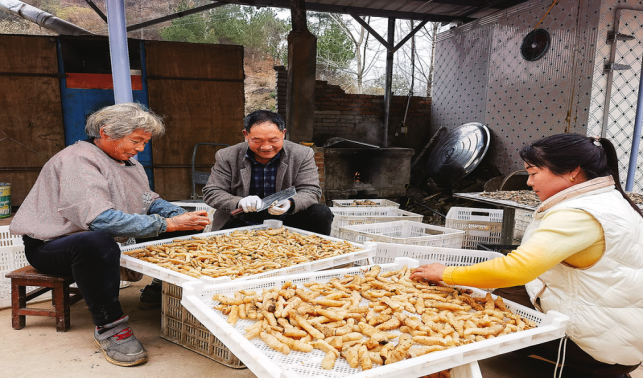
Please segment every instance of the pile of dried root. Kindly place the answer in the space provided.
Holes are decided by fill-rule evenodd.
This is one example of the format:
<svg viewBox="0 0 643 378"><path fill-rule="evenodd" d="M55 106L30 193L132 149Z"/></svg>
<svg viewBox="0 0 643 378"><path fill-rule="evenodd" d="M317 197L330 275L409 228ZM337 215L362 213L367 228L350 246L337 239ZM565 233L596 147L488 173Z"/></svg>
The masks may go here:
<svg viewBox="0 0 643 378"><path fill-rule="evenodd" d="M489 293L485 298L469 296L470 290L436 286L410 280L411 269L405 267L398 271L382 273L378 265L361 275L346 275L343 279L333 278L327 283L310 282L303 285L307 290L287 282L280 288L265 289L261 294L251 291L236 291L233 298L218 294L214 294L215 309L228 316L227 321L233 325L240 319L256 320L254 324L246 328L245 338L260 337L269 347L284 354L289 354L291 350L309 353L316 348L326 353L321 365L325 369L332 369L340 356L344 357L352 368L371 369L373 365L388 364L438 351L536 327L535 323L512 313L498 296L494 301Z"/></svg>
<svg viewBox="0 0 643 378"><path fill-rule="evenodd" d="M145 261L194 277L208 276L213 277L229 276L234 278L258 274L272 270L358 251L358 248L347 242L337 242L314 235L305 235L289 231L282 227L278 229L235 231L226 235L220 235L203 238L195 237L186 240L177 239L170 243L159 245L150 245L145 248L122 252L127 255Z"/></svg>

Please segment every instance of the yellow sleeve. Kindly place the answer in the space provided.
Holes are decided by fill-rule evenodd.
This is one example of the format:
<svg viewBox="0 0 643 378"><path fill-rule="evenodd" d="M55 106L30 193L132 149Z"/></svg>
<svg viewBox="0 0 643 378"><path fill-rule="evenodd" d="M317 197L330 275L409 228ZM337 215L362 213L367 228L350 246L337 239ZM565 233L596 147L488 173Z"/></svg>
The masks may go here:
<svg viewBox="0 0 643 378"><path fill-rule="evenodd" d="M533 280L557 264L564 261L569 264L579 268L588 267L598 261L602 255L605 247L603 230L599 222L586 211L575 209L550 210L543 219L538 229L535 230L529 240L507 255L503 257L466 267L447 267L443 273L443 280L446 284L469 286L483 288L499 288L523 285Z"/></svg>

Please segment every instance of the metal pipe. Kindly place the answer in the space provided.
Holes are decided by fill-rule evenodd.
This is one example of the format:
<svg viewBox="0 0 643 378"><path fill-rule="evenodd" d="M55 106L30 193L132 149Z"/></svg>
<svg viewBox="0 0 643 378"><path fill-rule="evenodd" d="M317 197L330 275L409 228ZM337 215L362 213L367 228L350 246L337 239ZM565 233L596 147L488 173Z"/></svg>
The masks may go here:
<svg viewBox="0 0 643 378"><path fill-rule="evenodd" d="M394 52L390 50L387 50L386 65L385 87L384 90L384 127L383 146L388 148L388 138L389 124L391 101L392 93L391 89L392 87L393 65ZM388 18L388 33L387 38L389 46L394 46L395 18Z"/></svg>
<svg viewBox="0 0 643 378"><path fill-rule="evenodd" d="M98 7L92 0L85 0L85 1L106 24L107 22L107 17Z"/></svg>
<svg viewBox="0 0 643 378"><path fill-rule="evenodd" d="M641 135L641 130L643 122L643 66L639 74L640 79L637 106L632 143L632 147L630 155L626 185L625 190L628 191L632 191L637 168L637 164Z"/></svg>
<svg viewBox="0 0 643 378"><path fill-rule="evenodd" d="M128 46L125 15L124 0L107 0L106 3L108 22L108 30L110 51L112 75L114 90L115 104L125 103L133 101L128 50Z"/></svg>
<svg viewBox="0 0 643 378"><path fill-rule="evenodd" d="M58 33L62 35L93 35L93 33L57 17L49 13L27 4L21 1L15 0L0 0L0 9L4 9L18 15L23 18L33 22L44 28Z"/></svg>

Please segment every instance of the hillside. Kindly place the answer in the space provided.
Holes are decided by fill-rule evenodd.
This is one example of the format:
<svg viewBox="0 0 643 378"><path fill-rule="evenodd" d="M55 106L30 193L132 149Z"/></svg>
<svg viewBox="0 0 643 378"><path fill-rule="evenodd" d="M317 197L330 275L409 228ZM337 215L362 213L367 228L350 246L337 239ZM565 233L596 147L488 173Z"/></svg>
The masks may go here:
<svg viewBox="0 0 643 378"><path fill-rule="evenodd" d="M244 58L246 110L246 114L257 109L275 109L274 95L276 82L276 76L273 68L274 62L269 58L265 58L246 49ZM107 25L87 4L84 0L26 0L27 3L99 35L107 35ZM163 2L154 2L125 0L127 15L128 25L134 24L164 16L174 12L181 0L170 0ZM9 12L0 11L0 34L47 35L56 35L56 33L46 29ZM161 40L160 31L171 25L170 21L141 30L132 32L127 35L131 38L150 40ZM97 6L105 12L104 1L96 1ZM194 6L204 5L207 1L198 1Z"/></svg>

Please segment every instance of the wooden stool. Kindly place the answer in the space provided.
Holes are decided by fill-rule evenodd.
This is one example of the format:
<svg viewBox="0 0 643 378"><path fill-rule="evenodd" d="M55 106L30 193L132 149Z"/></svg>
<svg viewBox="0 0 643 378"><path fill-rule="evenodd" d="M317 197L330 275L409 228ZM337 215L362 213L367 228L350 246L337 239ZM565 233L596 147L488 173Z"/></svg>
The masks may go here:
<svg viewBox="0 0 643 378"><path fill-rule="evenodd" d="M12 327L19 330L25 327L26 321L26 315L56 317L56 328L58 332L64 332L70 328L70 306L83 298L78 289L70 288L69 285L75 282L72 276L56 276L44 274L39 272L30 265L6 274L6 278L11 278L12 296ZM28 301L41 295L52 290L52 303L56 309L28 308L26 305ZM38 286L39 288L26 293L26 286ZM75 295L70 297L70 293Z"/></svg>

